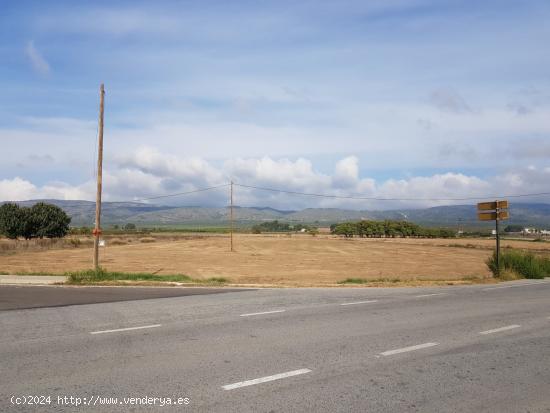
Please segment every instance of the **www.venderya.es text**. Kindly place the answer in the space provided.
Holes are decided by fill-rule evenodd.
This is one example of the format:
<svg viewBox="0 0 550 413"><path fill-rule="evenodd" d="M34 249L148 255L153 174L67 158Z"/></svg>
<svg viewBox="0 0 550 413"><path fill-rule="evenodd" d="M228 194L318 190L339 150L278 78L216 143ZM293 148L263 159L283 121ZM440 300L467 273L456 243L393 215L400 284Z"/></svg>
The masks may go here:
<svg viewBox="0 0 550 413"><path fill-rule="evenodd" d="M172 406L184 406L190 404L190 398L178 396L169 397L147 396L122 397L93 395L89 396L59 395L52 396L50 395L13 395L10 399L11 405L26 406L91 406L153 406L159 407Z"/></svg>

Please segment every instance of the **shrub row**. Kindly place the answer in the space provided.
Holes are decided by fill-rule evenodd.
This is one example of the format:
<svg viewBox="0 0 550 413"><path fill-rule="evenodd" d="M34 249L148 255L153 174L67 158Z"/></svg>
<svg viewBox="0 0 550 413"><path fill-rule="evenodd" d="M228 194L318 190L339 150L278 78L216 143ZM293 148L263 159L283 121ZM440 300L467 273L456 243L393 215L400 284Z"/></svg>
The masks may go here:
<svg viewBox="0 0 550 413"><path fill-rule="evenodd" d="M331 233L351 238L355 236L364 237L413 237L436 238L452 238L456 237L456 231L443 228L424 228L416 224L406 221L395 221L391 220L379 221L363 220L358 222L347 222L331 225Z"/></svg>

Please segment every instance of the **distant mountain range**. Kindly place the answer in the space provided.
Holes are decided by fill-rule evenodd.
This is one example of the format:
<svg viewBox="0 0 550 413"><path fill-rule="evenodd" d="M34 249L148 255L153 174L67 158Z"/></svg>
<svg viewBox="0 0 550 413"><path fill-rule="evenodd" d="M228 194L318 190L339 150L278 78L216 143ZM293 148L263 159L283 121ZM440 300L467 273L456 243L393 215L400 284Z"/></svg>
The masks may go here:
<svg viewBox="0 0 550 413"><path fill-rule="evenodd" d="M307 223L325 226L342 221L366 219L381 220L387 219L406 220L427 226L437 226L473 228L487 228L493 224L477 222L476 207L473 205L455 205L418 209L411 209L376 211L361 211L332 208L312 208L296 211L285 211L264 207L235 207L235 220L242 225L249 225L260 222L278 220L286 222ZM133 223L139 226L186 226L199 225L226 226L229 218L229 207L199 207L193 206L177 207L128 202L104 202L102 206L102 222L106 225ZM511 218L506 224L550 228L550 204L516 203L510 205ZM66 211L72 218L72 226L93 225L95 213L95 203L88 201L71 201L51 200L35 200L16 202L21 205L30 206L41 201L57 205Z"/></svg>

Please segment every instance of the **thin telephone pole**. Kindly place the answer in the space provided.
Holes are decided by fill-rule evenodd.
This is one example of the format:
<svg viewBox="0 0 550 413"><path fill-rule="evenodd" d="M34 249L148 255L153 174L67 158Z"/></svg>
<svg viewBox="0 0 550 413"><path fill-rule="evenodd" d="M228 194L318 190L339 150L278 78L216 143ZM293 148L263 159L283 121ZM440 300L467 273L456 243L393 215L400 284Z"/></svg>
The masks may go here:
<svg viewBox="0 0 550 413"><path fill-rule="evenodd" d="M495 222L496 232L496 261L497 275L500 275L500 238L499 219L500 221L499 212L500 210L499 205L499 200L495 201L496 207L496 218Z"/></svg>
<svg viewBox="0 0 550 413"><path fill-rule="evenodd" d="M103 139L104 117L104 94L105 96L104 84L102 83L100 87L100 100L99 117L98 140L98 153L97 176L97 189L96 200L95 223L95 227L93 231L94 237L94 251L93 264L96 271L99 269L99 240L101 233L101 208L102 186L102 172L103 150Z"/></svg>
<svg viewBox="0 0 550 413"><path fill-rule="evenodd" d="M233 240L234 224L233 203L233 181L231 180L230 201L230 249L232 253L234 251L233 246Z"/></svg>

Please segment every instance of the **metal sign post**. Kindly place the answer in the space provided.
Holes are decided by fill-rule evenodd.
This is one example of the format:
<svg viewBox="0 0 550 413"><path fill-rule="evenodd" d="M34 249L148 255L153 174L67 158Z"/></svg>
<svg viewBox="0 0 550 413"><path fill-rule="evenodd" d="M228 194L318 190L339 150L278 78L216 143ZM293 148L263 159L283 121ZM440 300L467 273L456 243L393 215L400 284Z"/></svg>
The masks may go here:
<svg viewBox="0 0 550 413"><path fill-rule="evenodd" d="M509 219L509 211L508 213L509 204L507 200L497 201L491 202L477 203L478 215L478 219L482 221L488 221L493 220L495 221L496 255L496 267L497 275L499 275L500 269L500 240L499 221ZM485 212L478 212L483 211Z"/></svg>
<svg viewBox="0 0 550 413"><path fill-rule="evenodd" d="M498 202L496 202L497 206L496 207L496 217L495 221L496 237L496 256L497 274L500 275L500 245L499 224L499 220L500 222L499 215L499 207Z"/></svg>

